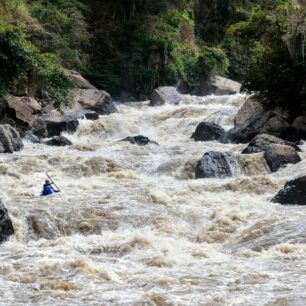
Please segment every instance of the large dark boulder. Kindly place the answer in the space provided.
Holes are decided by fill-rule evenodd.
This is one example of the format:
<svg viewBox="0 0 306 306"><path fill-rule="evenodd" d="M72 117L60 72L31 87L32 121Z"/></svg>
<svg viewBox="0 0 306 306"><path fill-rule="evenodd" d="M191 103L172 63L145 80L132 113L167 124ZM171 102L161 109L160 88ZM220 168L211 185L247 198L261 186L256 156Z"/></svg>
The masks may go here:
<svg viewBox="0 0 306 306"><path fill-rule="evenodd" d="M291 119L283 112L278 109L265 111L263 107L256 97L252 96L247 99L237 113L234 119L234 127L226 133L224 137L222 137L222 142L229 143L227 142L238 143L246 143L250 141L259 134L268 134L280 137L286 133L290 127L288 120Z"/></svg>
<svg viewBox="0 0 306 306"><path fill-rule="evenodd" d="M242 154L250 154L262 152L266 151L271 144L289 145L296 149L297 151L301 151L301 149L296 144L282 139L272 135L264 134L259 134L251 140L247 147L243 149Z"/></svg>
<svg viewBox="0 0 306 306"><path fill-rule="evenodd" d="M302 176L302 177L297 178L286 183L283 189L279 191L277 195L272 199L272 202L283 204L300 205L306 205L306 176Z"/></svg>
<svg viewBox="0 0 306 306"><path fill-rule="evenodd" d="M7 124L3 125L0 125L0 153L12 153L15 151L19 151L23 148L23 144L19 134L17 130L11 126Z"/></svg>
<svg viewBox="0 0 306 306"><path fill-rule="evenodd" d="M69 117L62 116L64 117L50 117L45 120L46 127L47 133L47 137L58 136L63 132L65 132L74 133L79 125L78 119Z"/></svg>
<svg viewBox="0 0 306 306"><path fill-rule="evenodd" d="M275 144L271 144L265 152L264 155L266 161L269 167L272 172L276 172L281 167L289 163L295 164L301 161L300 157L294 148L290 146Z"/></svg>
<svg viewBox="0 0 306 306"><path fill-rule="evenodd" d="M74 89L71 91L73 98L74 104L72 110L74 111L78 111L86 109L86 110L90 110L94 111L100 115L107 115L118 112L118 111L114 103L112 102L111 97L106 91L95 89Z"/></svg>
<svg viewBox="0 0 306 306"><path fill-rule="evenodd" d="M125 138L120 141L124 141L129 142L132 144L136 144L142 146L149 144L154 144L158 145L158 143L149 139L149 138L142 135L137 135L139 136L130 136Z"/></svg>
<svg viewBox="0 0 306 306"><path fill-rule="evenodd" d="M82 110L70 112L67 112L63 115L56 111L57 110L53 110L45 114L44 116L36 118L33 124L32 133L36 136L43 138L57 136L61 135L62 132L74 133L77 129L79 125L79 119L95 120L99 119L99 115L97 112L89 110Z"/></svg>
<svg viewBox="0 0 306 306"><path fill-rule="evenodd" d="M237 125L226 133L225 138L224 136L222 142L242 143L246 143L250 141L259 134L268 134L280 137L290 126L286 120L275 115L273 111L266 111L259 117L254 118L242 125Z"/></svg>
<svg viewBox="0 0 306 306"><path fill-rule="evenodd" d="M163 105L167 103L177 105L181 102L182 98L181 94L178 91L175 87L167 86L163 86L165 87L159 87L155 89L154 90L151 95L150 104L150 106L158 106Z"/></svg>
<svg viewBox="0 0 306 306"><path fill-rule="evenodd" d="M292 124L291 129L291 134L293 134L296 140L297 139L306 139L306 114L304 114L296 118Z"/></svg>
<svg viewBox="0 0 306 306"><path fill-rule="evenodd" d="M69 115L60 115L57 111L53 111L48 113L42 117L37 118L33 124L32 133L38 137L43 138L57 136L61 135L62 132L74 133L79 125L78 121L79 117L68 114Z"/></svg>
<svg viewBox="0 0 306 306"><path fill-rule="evenodd" d="M261 133L262 128L264 125L269 119L269 118L273 117L273 112L265 112L261 117L257 117L253 119L252 118L248 121L242 125L236 125L231 129L222 137L221 141L225 143L246 143L250 141L257 135Z"/></svg>
<svg viewBox="0 0 306 306"><path fill-rule="evenodd" d="M192 134L191 138L192 138L196 141L209 141L218 140L225 135L225 130L220 126L216 124L212 123L205 122L201 122L197 127L194 133Z"/></svg>
<svg viewBox="0 0 306 306"><path fill-rule="evenodd" d="M71 141L65 137L61 135L62 136L56 136L49 140L45 142L46 145L53 146L70 146L74 144Z"/></svg>
<svg viewBox="0 0 306 306"><path fill-rule="evenodd" d="M196 178L224 178L233 176L235 170L236 164L236 160L234 156L230 153L226 152L221 152L211 151L204 154L197 164L195 174Z"/></svg>
<svg viewBox="0 0 306 306"><path fill-rule="evenodd" d="M7 240L9 237L10 236L14 234L14 230L13 227L12 222L8 214L7 210L4 205L0 199L0 243L1 243Z"/></svg>

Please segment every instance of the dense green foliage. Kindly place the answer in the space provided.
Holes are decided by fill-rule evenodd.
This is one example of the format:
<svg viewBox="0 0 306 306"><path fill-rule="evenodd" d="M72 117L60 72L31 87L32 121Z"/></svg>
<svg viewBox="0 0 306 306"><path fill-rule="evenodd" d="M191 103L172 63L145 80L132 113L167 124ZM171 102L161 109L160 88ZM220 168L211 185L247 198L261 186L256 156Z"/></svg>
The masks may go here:
<svg viewBox="0 0 306 306"><path fill-rule="evenodd" d="M195 76L198 59L202 51L201 46L197 45L194 33L194 15L193 6L187 1L166 0L157 2L150 0L145 1L91 1L91 6L94 13L94 35L97 41L89 76L98 86L103 87L116 91L118 88L138 94L149 94L155 86L162 84L177 84L179 80L193 81L201 75ZM207 76L214 72L215 67L208 67L209 71L204 72ZM218 65L218 73L225 73L225 69L221 71L222 65ZM210 52L216 51L216 58L223 52L215 49Z"/></svg>
<svg viewBox="0 0 306 306"><path fill-rule="evenodd" d="M249 18L230 27L228 33L230 37L235 36L248 52L244 80L244 87L251 92L258 92L262 100L268 107L281 106L287 108L295 115L306 109L306 69L305 54L306 14L305 7L296 3L290 2L283 0L279 0L268 3L265 2L253 8Z"/></svg>
<svg viewBox="0 0 306 306"><path fill-rule="evenodd" d="M47 90L50 95L50 97L54 102L57 107L62 103L68 104L69 100L69 96L68 89L72 86L70 79L66 75L57 58L53 54L41 53L32 43L28 41L24 33L19 28L13 27L0 27L0 65L1 69L0 80L0 95L3 96L7 91L11 87L17 82L21 80L36 80L30 85Z"/></svg>
<svg viewBox="0 0 306 306"><path fill-rule="evenodd" d="M64 72L64 68L79 70L97 86L116 94L123 90L137 96L148 95L155 86L168 84L176 85L183 81L194 88L202 85L203 81L216 74L226 75L243 82L246 90L259 92L262 99L268 106L283 105L295 113L305 109L305 35L306 29L305 6L297 0L216 0L212 1L166 0L157 1L149 0L1 0L0 5L0 91L2 95L18 82L26 80L33 85L47 90L57 104L69 102L69 93L70 81Z"/></svg>

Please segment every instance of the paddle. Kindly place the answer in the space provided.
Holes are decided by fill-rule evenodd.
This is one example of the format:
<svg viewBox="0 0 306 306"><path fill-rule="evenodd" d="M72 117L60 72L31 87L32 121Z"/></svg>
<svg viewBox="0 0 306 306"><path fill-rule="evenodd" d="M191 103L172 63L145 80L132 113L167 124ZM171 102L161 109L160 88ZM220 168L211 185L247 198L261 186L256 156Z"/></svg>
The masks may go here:
<svg viewBox="0 0 306 306"><path fill-rule="evenodd" d="M59 188L52 179L46 171L46 175L49 179L54 185L58 190L58 192L62 192L61 191Z"/></svg>

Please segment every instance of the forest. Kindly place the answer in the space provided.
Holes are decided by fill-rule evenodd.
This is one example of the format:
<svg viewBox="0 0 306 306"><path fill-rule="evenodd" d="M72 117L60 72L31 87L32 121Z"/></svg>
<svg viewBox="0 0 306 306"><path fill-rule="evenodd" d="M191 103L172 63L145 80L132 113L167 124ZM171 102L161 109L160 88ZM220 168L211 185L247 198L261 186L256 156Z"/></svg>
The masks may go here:
<svg viewBox="0 0 306 306"><path fill-rule="evenodd" d="M283 106L296 115L306 109L306 67L305 58L306 12L304 0L216 0L212 1L172 0L155 1L151 0L0 0L0 95L2 96L22 82L48 92L55 105L69 104L69 89L72 83L65 69L77 70L87 77L96 87L107 90L114 96L131 95L139 99L146 98L156 86L162 85L187 86L191 91L201 86L202 82L217 74L225 76L243 83L244 90L257 93L267 107Z"/></svg>

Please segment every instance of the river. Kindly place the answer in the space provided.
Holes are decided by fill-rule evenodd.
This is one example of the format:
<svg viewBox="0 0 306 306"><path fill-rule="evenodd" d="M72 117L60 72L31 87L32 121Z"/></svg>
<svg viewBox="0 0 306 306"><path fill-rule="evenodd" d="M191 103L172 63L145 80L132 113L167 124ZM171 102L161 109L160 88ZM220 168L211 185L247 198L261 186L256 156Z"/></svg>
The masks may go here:
<svg viewBox="0 0 306 306"><path fill-rule="evenodd" d="M306 207L283 206L269 201L287 180L306 173L306 155L302 152L303 161L295 165L290 165L273 174L269 174L260 153L239 157L240 166L232 179L194 179L194 167L204 153L211 150L231 152L237 156L246 145L224 144L216 142L194 142L190 137L201 120L220 124L226 129L233 127L233 117L247 96L241 94L232 96L185 97L179 106L167 105L151 108L147 102L118 104L119 113L101 117L96 121L81 120L77 133L67 136L75 145L71 147L59 148L27 143L21 152L0 156L0 195L10 214L17 234L0 247L0 305L244 305L306 305ZM46 170L62 190L62 193L43 198L39 196L45 177ZM159 143L141 146L119 141L123 137L142 134Z"/></svg>

